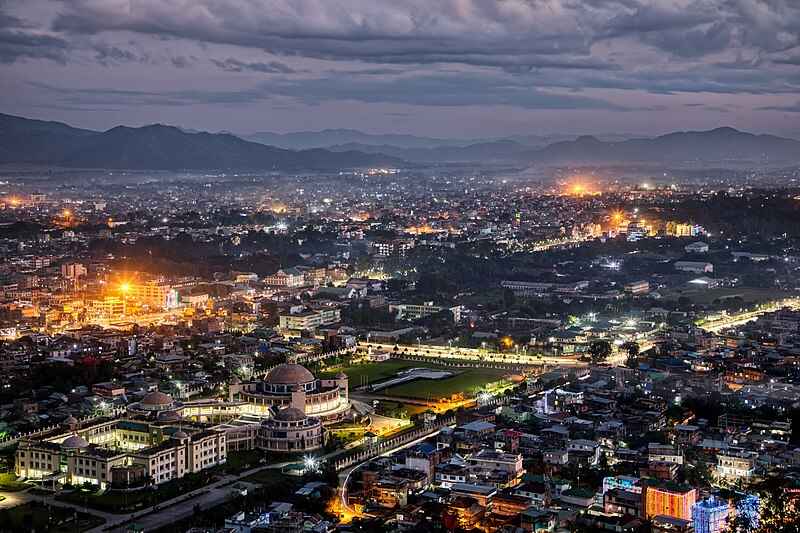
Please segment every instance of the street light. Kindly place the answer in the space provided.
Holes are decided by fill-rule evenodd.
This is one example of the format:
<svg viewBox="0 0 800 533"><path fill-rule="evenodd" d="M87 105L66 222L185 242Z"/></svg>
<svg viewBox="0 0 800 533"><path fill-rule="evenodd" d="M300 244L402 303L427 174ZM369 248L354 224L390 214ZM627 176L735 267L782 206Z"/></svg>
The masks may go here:
<svg viewBox="0 0 800 533"><path fill-rule="evenodd" d="M304 456L303 460L304 470L306 472L317 472L319 469L319 460L312 456Z"/></svg>

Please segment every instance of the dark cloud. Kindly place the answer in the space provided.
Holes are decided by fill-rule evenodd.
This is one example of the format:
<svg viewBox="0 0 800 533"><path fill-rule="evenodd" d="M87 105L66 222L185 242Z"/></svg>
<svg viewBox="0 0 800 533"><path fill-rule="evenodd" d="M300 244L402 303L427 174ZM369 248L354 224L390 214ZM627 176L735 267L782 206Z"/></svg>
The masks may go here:
<svg viewBox="0 0 800 533"><path fill-rule="evenodd" d="M177 68L189 68L192 64L196 62L197 58L193 57L181 56L170 57L170 61L173 66Z"/></svg>
<svg viewBox="0 0 800 533"><path fill-rule="evenodd" d="M142 55L130 50L121 48L117 46L102 42L95 42L92 46L95 52L95 60L99 63L105 66L115 65L133 62L145 62L149 61L148 55Z"/></svg>
<svg viewBox="0 0 800 533"><path fill-rule="evenodd" d="M284 63L277 61L271 61L266 63L262 62L244 62L233 58L229 58L224 60L216 60L212 59L211 62L221 69L230 72L237 72L250 71L263 73L286 74L292 74L297 72Z"/></svg>
<svg viewBox="0 0 800 533"><path fill-rule="evenodd" d="M623 110L627 108L600 99L574 94L536 89L525 81L510 77L492 77L473 75L428 75L393 79L331 77L308 79L275 79L245 90L225 91L212 91L194 90L155 92L109 89L79 89L35 83L33 85L50 93L64 104L75 105L151 105L168 106L201 104L240 104L268 100L275 97L297 100L308 105L317 105L331 101L353 101L365 103L384 103L447 107L470 106L491 106L502 105L527 109L610 109Z"/></svg>
<svg viewBox="0 0 800 533"><path fill-rule="evenodd" d="M43 30L19 18L9 15L2 10L4 5L0 4L0 63L8 64L24 58L41 59L49 59L62 63L66 62L69 45L67 40Z"/></svg>
<svg viewBox="0 0 800 533"><path fill-rule="evenodd" d="M778 106L767 106L758 108L759 110L768 111L775 111L791 113L800 113L800 101L797 101L794 105Z"/></svg>

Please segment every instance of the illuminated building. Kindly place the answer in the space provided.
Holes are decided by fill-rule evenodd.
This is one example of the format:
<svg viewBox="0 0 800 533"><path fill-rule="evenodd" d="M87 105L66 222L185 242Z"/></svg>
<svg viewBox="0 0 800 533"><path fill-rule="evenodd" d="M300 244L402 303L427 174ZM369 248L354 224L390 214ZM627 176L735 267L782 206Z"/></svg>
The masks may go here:
<svg viewBox="0 0 800 533"><path fill-rule="evenodd" d="M128 299L138 304L160 309L168 307L168 297L171 290L172 289L170 285L154 281L149 281L142 283L136 283L124 284L121 289Z"/></svg>
<svg viewBox="0 0 800 533"><path fill-rule="evenodd" d="M61 266L61 274L64 278L75 280L87 274L87 269L83 264L79 263L66 263Z"/></svg>
<svg viewBox="0 0 800 533"><path fill-rule="evenodd" d="M642 488L639 484L639 478L630 476L610 476L603 478L602 491L604 493L612 489L621 489L638 494L642 494Z"/></svg>
<svg viewBox="0 0 800 533"><path fill-rule="evenodd" d="M291 288L295 288L303 286L305 283L305 277L302 271L295 268L279 269L276 273L266 277L265 280L266 284L274 287Z"/></svg>
<svg viewBox="0 0 800 533"><path fill-rule="evenodd" d="M398 239L385 239L377 240L371 244L376 256L381 257L405 257L410 250L413 249L415 244L413 239L396 238Z"/></svg>
<svg viewBox="0 0 800 533"><path fill-rule="evenodd" d="M646 517L649 518L660 515L668 516L685 520L691 519L691 510L696 500L696 489L686 486L669 483L659 484L647 485L644 492Z"/></svg>
<svg viewBox="0 0 800 533"><path fill-rule="evenodd" d="M274 416L263 421L258 432L257 443L258 447L267 451L286 452L292 453L312 451L321 448L323 444L323 433L322 424L319 418L307 416L304 411L293 407L289 407L278 410Z"/></svg>
<svg viewBox="0 0 800 533"><path fill-rule="evenodd" d="M699 261L677 261L673 264L675 269L681 271L695 273L714 273L714 267L712 263Z"/></svg>
<svg viewBox="0 0 800 533"><path fill-rule="evenodd" d="M717 454L717 459L716 474L718 478L729 481L734 482L738 480L748 480L754 475L756 463L758 457L757 453L739 449L731 449Z"/></svg>
<svg viewBox="0 0 800 533"><path fill-rule="evenodd" d="M695 533L718 533L727 528L727 523L729 512L729 503L712 496L708 498L697 502L692 508L692 520L694 525Z"/></svg>
<svg viewBox="0 0 800 533"><path fill-rule="evenodd" d="M121 419L104 422L78 429L76 419L67 419L66 428L40 439L21 439L15 457L15 474L22 478L47 482L78 485L88 483L105 488L111 485L124 485L133 480L146 484L156 485L225 463L227 458L226 435L224 431L213 429L183 429L173 424Z"/></svg>
<svg viewBox="0 0 800 533"><path fill-rule="evenodd" d="M314 310L310 310L302 312L279 316L279 327L284 330L305 331L310 331L322 326L326 326L338 323L341 319L341 313L339 307L333 307Z"/></svg>
<svg viewBox="0 0 800 533"><path fill-rule="evenodd" d="M624 289L626 293L635 295L640 294L647 294L650 290L650 285L648 281L642 280L643 281L632 282L625 285Z"/></svg>
<svg viewBox="0 0 800 533"><path fill-rule="evenodd" d="M421 305L411 304L389 304L389 313L396 313L398 319L404 319L412 321L435 314L448 309L453 315L453 322L458 323L461 317L461 306L445 307L436 306L431 302L427 302Z"/></svg>
<svg viewBox="0 0 800 533"><path fill-rule="evenodd" d="M348 390L348 376L342 372L333 379L318 379L303 366L295 364L282 364L272 369L263 381L244 383L233 382L229 384L230 400L244 402L239 409L243 413L252 414L268 417L276 409L291 407L301 410L308 416L319 418L323 424L332 423L342 419L350 409Z"/></svg>

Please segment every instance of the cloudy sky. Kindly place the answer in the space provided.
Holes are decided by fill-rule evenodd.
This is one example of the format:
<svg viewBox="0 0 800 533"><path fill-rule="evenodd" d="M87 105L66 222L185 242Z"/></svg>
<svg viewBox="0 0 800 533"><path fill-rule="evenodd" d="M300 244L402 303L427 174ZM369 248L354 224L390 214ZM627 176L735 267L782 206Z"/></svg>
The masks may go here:
<svg viewBox="0 0 800 533"><path fill-rule="evenodd" d="M697 129L728 125L753 131L800 135L800 0L0 0L0 112L65 121L78 126L105 129L120 123L138 125L160 122L213 131L289 131L341 127L442 136L473 137L523 133L580 133L625 132L654 134L679 129Z"/></svg>

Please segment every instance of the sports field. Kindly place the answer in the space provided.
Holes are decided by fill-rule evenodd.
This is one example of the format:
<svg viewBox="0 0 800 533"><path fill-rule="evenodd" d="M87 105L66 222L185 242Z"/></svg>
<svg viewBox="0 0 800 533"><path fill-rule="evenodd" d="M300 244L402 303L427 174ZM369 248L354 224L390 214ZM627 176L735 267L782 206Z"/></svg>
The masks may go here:
<svg viewBox="0 0 800 533"><path fill-rule="evenodd" d="M393 377L401 370L423 367L453 372L455 375L449 378L440 380L428 380L422 379L392 387L381 391L381 394L389 396L426 399L448 398L454 394L461 393L468 397L472 396L489 385L500 381L508 372L498 369L446 367L427 362L391 360L383 362L358 364L329 369L319 377L330 377L341 371L347 374L349 378L351 390L363 385L375 383Z"/></svg>

